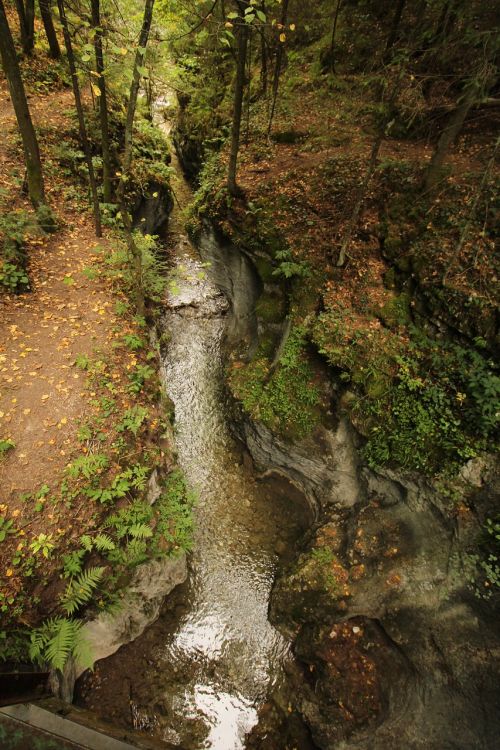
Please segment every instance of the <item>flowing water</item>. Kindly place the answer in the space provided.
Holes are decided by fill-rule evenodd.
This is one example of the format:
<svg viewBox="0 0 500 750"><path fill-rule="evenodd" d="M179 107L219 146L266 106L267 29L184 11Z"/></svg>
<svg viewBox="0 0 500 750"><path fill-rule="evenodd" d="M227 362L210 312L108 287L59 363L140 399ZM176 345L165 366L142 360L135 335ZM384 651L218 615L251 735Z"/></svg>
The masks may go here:
<svg viewBox="0 0 500 750"><path fill-rule="evenodd" d="M133 647L147 650L147 675L141 677L141 691L132 691L132 711L135 725L187 750L202 748L233 750L244 747L246 733L257 723L257 712L271 691L280 689L290 657L288 644L268 621L269 595L281 556L296 543L310 520L305 502L294 488L284 481L257 482L234 443L229 428L229 411L223 384L228 330L243 337L252 326L251 310L257 291L248 260L236 258L241 278L231 280L233 297L230 301L211 278L236 259L225 261L217 256L217 247L212 243L212 263L203 263L184 232L181 208L192 196L174 157L177 176L173 186L178 200L171 219L167 241L172 257L172 277L164 323L169 339L163 362L165 386L175 406L177 459L197 497L195 544L187 583L169 600L160 621L153 626L147 647L138 642Z"/></svg>

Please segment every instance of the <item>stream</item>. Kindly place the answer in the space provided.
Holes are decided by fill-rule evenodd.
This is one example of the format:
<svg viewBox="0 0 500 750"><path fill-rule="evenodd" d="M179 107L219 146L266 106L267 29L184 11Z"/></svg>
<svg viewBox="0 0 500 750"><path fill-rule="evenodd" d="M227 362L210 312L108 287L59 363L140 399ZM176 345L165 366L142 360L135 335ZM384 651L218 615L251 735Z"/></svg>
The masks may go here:
<svg viewBox="0 0 500 750"><path fill-rule="evenodd" d="M175 408L176 442L179 463L197 496L194 550L190 557L188 580L167 601L158 620L144 635L106 661L104 674L109 676L109 691L122 674L130 683L128 701L134 726L185 750L237 750L245 747L245 736L258 721L258 712L271 692L276 693L286 682L286 672L292 660L288 643L268 622L269 595L279 566L312 521L303 495L284 479L257 480L230 432L230 408L224 388L224 368L230 343L252 339L254 323L253 307L259 291L257 278L248 260L234 250L221 247L209 232L201 240L203 261L185 233L182 210L191 200L191 190L173 153L175 203L166 240L173 268L163 324L169 340L163 359L163 381ZM137 678L127 676L138 658ZM157 122L168 132L168 126L157 112Z"/></svg>

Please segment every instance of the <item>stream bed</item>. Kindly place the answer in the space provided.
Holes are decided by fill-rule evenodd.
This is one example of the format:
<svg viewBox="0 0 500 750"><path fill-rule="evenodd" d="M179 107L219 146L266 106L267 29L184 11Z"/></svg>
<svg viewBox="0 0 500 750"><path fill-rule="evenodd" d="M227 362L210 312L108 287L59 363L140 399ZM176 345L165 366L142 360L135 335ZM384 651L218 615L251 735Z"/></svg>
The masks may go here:
<svg viewBox="0 0 500 750"><path fill-rule="evenodd" d="M184 233L181 210L192 195L174 156L176 205L170 222L167 242L173 267L163 324L168 340L162 364L164 385L175 407L176 443L179 463L197 496L195 544L190 559L188 580L168 598L158 620L142 636L99 664L91 690L85 691L85 704L114 720L125 722L186 750L237 750L245 747L245 736L258 721L258 712L271 692L279 692L292 658L287 641L268 622L269 595L278 569L311 523L310 509L300 491L281 477L258 481L241 448L235 444L230 429L230 409L224 386L224 369L230 343L248 337L252 330L253 306L258 290L250 265L244 257L227 257L227 249L219 248L213 238L205 238L204 248L211 257L203 262Z"/></svg>

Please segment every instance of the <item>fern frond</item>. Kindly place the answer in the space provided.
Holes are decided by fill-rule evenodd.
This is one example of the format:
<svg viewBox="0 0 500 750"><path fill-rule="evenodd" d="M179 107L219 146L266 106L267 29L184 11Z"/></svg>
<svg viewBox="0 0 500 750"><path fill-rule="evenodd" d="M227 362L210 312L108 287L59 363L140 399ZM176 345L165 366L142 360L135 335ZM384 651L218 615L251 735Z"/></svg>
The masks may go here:
<svg viewBox="0 0 500 750"><path fill-rule="evenodd" d="M68 658L72 654L82 623L64 618L55 618L47 623L53 632L52 636L47 643L45 649L45 659L56 669L62 670Z"/></svg>
<svg viewBox="0 0 500 750"><path fill-rule="evenodd" d="M81 631L78 632L73 651L73 655L76 662L82 669L93 669L94 664L94 660L90 644L88 642L82 635Z"/></svg>
<svg viewBox="0 0 500 750"><path fill-rule="evenodd" d="M105 534L98 534L94 539L94 545L97 550L101 552L104 551L109 551L114 550L116 546L112 539L109 535Z"/></svg>
<svg viewBox="0 0 500 750"><path fill-rule="evenodd" d="M81 546L87 551L90 552L92 549L93 544L92 539L89 535L82 535L80 539Z"/></svg>
<svg viewBox="0 0 500 750"><path fill-rule="evenodd" d="M103 567L94 567L84 571L76 578L71 579L67 586L65 591L61 598L61 603L63 608L68 614L72 614L91 599L93 591L98 585L102 578L105 568Z"/></svg>
<svg viewBox="0 0 500 750"><path fill-rule="evenodd" d="M146 524L140 523L131 525L128 529L128 534L133 537L137 539L141 539L148 538L153 536L153 532L150 526Z"/></svg>

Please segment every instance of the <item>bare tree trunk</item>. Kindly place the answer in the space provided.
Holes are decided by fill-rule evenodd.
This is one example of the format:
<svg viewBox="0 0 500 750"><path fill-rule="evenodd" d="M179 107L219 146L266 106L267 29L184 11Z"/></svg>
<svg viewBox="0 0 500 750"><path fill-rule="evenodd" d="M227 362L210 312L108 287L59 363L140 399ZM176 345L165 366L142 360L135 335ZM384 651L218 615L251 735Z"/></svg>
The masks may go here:
<svg viewBox="0 0 500 750"><path fill-rule="evenodd" d="M34 46L34 31L35 9L35 0L26 0L25 11L26 24L27 38L27 45L25 49L23 46L23 50L26 54L30 55L33 50Z"/></svg>
<svg viewBox="0 0 500 750"><path fill-rule="evenodd" d="M325 68L329 68L333 74L336 72L335 67L335 58L336 36L339 14L342 3L342 0L337 0L334 16L333 23L330 47L327 57L325 61Z"/></svg>
<svg viewBox="0 0 500 750"><path fill-rule="evenodd" d="M94 37L94 44L96 63L96 71L98 74L98 86L100 91L99 104L99 111L101 131L101 142L103 165L103 183L104 201L111 204L112 198L110 145L108 117L106 81L104 75L103 44L102 46L103 32L101 25L100 10L100 0L91 0L92 18L92 22L95 34Z"/></svg>
<svg viewBox="0 0 500 750"><path fill-rule="evenodd" d="M61 55L60 47L55 30L52 17L50 0L39 0L40 13L44 27L47 39L49 45L50 55L53 59L59 59Z"/></svg>
<svg viewBox="0 0 500 750"><path fill-rule="evenodd" d="M283 59L284 43L280 41L277 52L275 69L273 81L273 90L271 107L267 135L270 136L274 117L278 94L280 77ZM282 28L285 29L287 23L289 0L283 0L282 8L281 23Z"/></svg>
<svg viewBox="0 0 500 750"><path fill-rule="evenodd" d="M365 176L358 192L358 196L345 233L336 265L342 268L345 264L346 258L353 234L357 225L365 197L367 188L376 169L377 160L384 137L383 131L377 138L373 144L367 170Z"/></svg>
<svg viewBox="0 0 500 750"><path fill-rule="evenodd" d="M22 140L27 174L28 189L30 200L35 208L46 204L45 197L43 175L38 142L31 118L20 71L16 51L2 1L0 0L0 54L4 71L7 78L11 97Z"/></svg>
<svg viewBox="0 0 500 750"><path fill-rule="evenodd" d="M29 48L28 31L26 15L24 4L23 0L15 0L15 4L19 22L19 26L21 43L23 50L24 51Z"/></svg>
<svg viewBox="0 0 500 750"><path fill-rule="evenodd" d="M440 180L444 161L452 144L456 139L462 128L466 118L477 99L478 93L478 84L475 80L469 87L461 103L457 106L441 134L426 173L423 187L425 191L432 191L436 186Z"/></svg>
<svg viewBox="0 0 500 750"><path fill-rule="evenodd" d="M406 0L399 0L393 18L384 56L384 61L390 59L390 53L396 41L404 9L406 4Z"/></svg>
<svg viewBox="0 0 500 750"><path fill-rule="evenodd" d="M102 232L101 219L99 201L95 176L84 116L76 67L71 38L65 13L64 0L57 0L60 19L62 26L69 67L71 75L75 104L78 118L80 139L87 164L92 201L96 236L101 238Z"/></svg>
<svg viewBox="0 0 500 750"><path fill-rule="evenodd" d="M248 38L248 27L244 19L244 12L247 2L238 2L239 13L237 34L238 46L236 80L234 93L233 116L232 123L231 142L227 186L230 194L235 195L238 193L236 178L237 162L240 142L240 136L245 80L245 74Z"/></svg>
<svg viewBox="0 0 500 750"><path fill-rule="evenodd" d="M267 95L268 79L268 52L265 31L265 27L260 29L261 45L261 78L262 92L265 97ZM267 19L267 13L265 0L262 0L261 7L262 11Z"/></svg>
<svg viewBox="0 0 500 750"><path fill-rule="evenodd" d="M368 186L376 169L378 156L388 128L389 122L387 121L381 128L379 133L372 146L368 167L361 185L359 189L357 199L346 230L344 236L336 265L342 268L345 264L348 250L351 242L352 236L356 228L364 202ZM406 69L406 64L403 64L400 68L398 77L395 82L388 101L387 106L389 114L396 101L400 90L401 83Z"/></svg>
<svg viewBox="0 0 500 750"><path fill-rule="evenodd" d="M245 141L245 145L249 145L250 133L250 118L251 96L251 61L252 63L251 35L249 34L248 44L247 59L247 80L248 82L246 96L246 120Z"/></svg>
<svg viewBox="0 0 500 750"><path fill-rule="evenodd" d="M125 185L132 164L133 128L141 75L140 70L143 64L153 15L154 0L146 0L141 31L135 57L132 81L129 96L126 119L124 142L124 150L122 160L122 175L118 186L117 197L120 208L127 241L128 252L133 271L135 300L138 314L143 316L145 309L145 303L142 282L142 258L141 251L134 239L132 232L132 223L125 200Z"/></svg>
<svg viewBox="0 0 500 750"><path fill-rule="evenodd" d="M469 235L472 223L476 214L477 207L485 186L489 179L496 161L497 152L500 146L500 136L496 141L492 155L487 165L470 210L467 221L461 233L459 241L453 258L449 264L443 277L442 284L446 284L450 274L455 268L460 258L461 251Z"/></svg>

